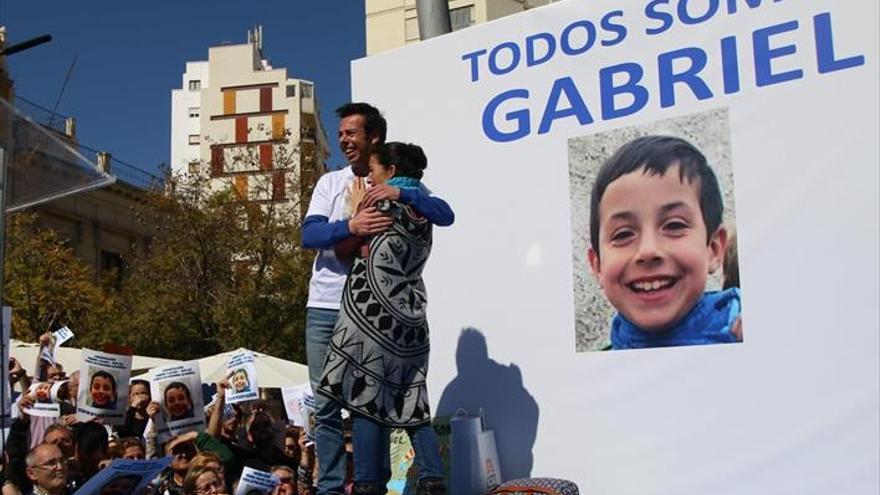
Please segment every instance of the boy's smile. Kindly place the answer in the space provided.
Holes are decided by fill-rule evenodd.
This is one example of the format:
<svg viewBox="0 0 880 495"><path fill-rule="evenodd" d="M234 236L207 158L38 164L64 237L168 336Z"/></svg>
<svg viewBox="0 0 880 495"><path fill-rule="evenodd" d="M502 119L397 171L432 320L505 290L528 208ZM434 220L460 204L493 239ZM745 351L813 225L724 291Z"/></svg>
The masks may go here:
<svg viewBox="0 0 880 495"><path fill-rule="evenodd" d="M610 183L604 193L599 206L599 253L589 249L589 262L609 301L624 317L641 329L649 331L662 331L675 325L692 309L704 292L708 274L714 272L720 265L726 243L726 231L720 227L709 242L699 200L699 182L681 178L679 165L669 166L664 175L648 175L643 168L622 176Z"/></svg>

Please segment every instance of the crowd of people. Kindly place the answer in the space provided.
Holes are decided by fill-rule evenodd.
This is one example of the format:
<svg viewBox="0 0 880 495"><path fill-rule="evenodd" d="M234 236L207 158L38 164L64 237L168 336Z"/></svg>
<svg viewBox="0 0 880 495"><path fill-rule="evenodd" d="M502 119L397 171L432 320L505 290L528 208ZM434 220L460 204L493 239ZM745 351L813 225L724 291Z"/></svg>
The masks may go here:
<svg viewBox="0 0 880 495"><path fill-rule="evenodd" d="M130 490L116 495L204 495L233 493L244 467L248 467L275 475L279 482L272 495L308 495L316 493L313 484L316 468L314 450L302 428L290 425L287 417L270 402L259 400L241 406L224 404L226 392L230 385L227 379L217 382L214 400L206 408L207 426L204 431L192 431L175 436L166 442L159 444L153 417L162 414L160 404L151 397L149 382L137 379L132 380L128 390L128 406L123 425L107 425L100 420L80 421L76 414L76 394L68 392L78 390L79 371L67 374L60 363L52 364L42 360L30 375L15 358L10 358L10 385L13 395L13 420L6 438L2 476L2 495L65 495L74 493L115 459L139 460L171 457L170 466L141 493L133 494ZM57 417L32 416L26 411L39 399L29 391L32 382L60 384L58 396L61 415Z"/></svg>
<svg viewBox="0 0 880 495"><path fill-rule="evenodd" d="M302 229L303 247L317 250L307 305L306 345L311 386L316 398L314 434L311 438L262 400L228 406L224 396L250 386L246 374L218 381L214 398L206 407L204 431L187 431L160 444L154 417L168 413L170 421L192 415L188 389L166 386L161 406L150 393L150 382L135 379L130 382L124 425L109 425L100 420L77 420L78 371L67 375L61 365L40 359L30 376L15 359L11 361L10 385L14 390L14 416L5 448L2 495L71 495L115 459L153 459L170 457L170 466L138 495L208 495L233 493L245 467L271 473L279 480L273 495L334 494L384 494L391 474L389 457L391 428L405 428L415 449L419 493L427 495L446 494L437 438L432 427L426 383L429 342L425 310L427 302L421 274L430 253L433 225L451 226L455 215L447 203L434 195L420 182L428 161L420 146L402 142L386 143L387 123L379 110L367 103L349 103L336 110L341 121L337 140L349 166L323 175L316 185ZM94 373L81 399L88 407L113 410L120 399L114 377ZM58 382L59 417L45 417L27 412L40 398L30 382L44 383L46 391ZM132 495L131 491L115 490L113 495ZM175 416L173 405L180 405L179 417ZM365 352L350 352L354 344ZM344 421L342 408L352 413ZM40 344L49 345L48 334Z"/></svg>

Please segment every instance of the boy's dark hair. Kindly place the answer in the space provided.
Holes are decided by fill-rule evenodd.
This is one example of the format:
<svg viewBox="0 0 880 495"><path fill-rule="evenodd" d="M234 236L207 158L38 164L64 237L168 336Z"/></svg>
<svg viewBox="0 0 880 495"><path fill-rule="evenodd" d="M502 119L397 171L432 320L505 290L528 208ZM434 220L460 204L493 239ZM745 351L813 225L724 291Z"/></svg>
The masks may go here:
<svg viewBox="0 0 880 495"><path fill-rule="evenodd" d="M427 165L427 159L421 147L410 143L394 142L389 142L382 146L378 153L379 162L382 166L387 167L391 165L395 166L395 176L407 177L419 180L423 177L423 172Z"/></svg>
<svg viewBox="0 0 880 495"><path fill-rule="evenodd" d="M385 142L387 131L387 124L385 119L379 110L368 103L361 102L351 103L347 103L337 108L335 112L340 119L353 115L362 115L365 117L364 124L364 129L367 135L378 135L380 144Z"/></svg>
<svg viewBox="0 0 880 495"><path fill-rule="evenodd" d="M592 249L599 255L599 206L605 191L610 184L622 176L642 169L645 174L663 176L670 166L679 164L679 179L683 182L686 178L689 184L697 180L698 194L702 217L707 230L707 244L722 222L723 202L716 176L707 163L705 156L695 147L683 139L667 136L646 136L630 141L615 152L600 168L591 194L590 227L590 240Z"/></svg>

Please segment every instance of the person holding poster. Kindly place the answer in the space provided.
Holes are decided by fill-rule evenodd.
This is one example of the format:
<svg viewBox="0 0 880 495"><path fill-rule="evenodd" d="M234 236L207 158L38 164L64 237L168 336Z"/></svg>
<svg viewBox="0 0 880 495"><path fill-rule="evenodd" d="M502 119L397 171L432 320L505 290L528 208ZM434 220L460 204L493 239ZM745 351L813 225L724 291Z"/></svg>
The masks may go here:
<svg viewBox="0 0 880 495"><path fill-rule="evenodd" d="M85 378L79 385L77 404L77 418L81 421L88 421L95 418L101 418L107 424L122 425L125 421L126 403L117 401L118 395L127 396L132 359L130 355L118 355L83 349L82 365L80 373Z"/></svg>
<svg viewBox="0 0 880 495"><path fill-rule="evenodd" d="M422 273L431 251L432 225L417 209L394 200L376 203L394 219L392 228L368 240L366 255L357 256L344 288L342 306L327 355L318 393L334 399L352 413L354 454L355 493L373 493L388 482L386 465L390 450L389 427L406 429L415 450L419 491L428 494L445 493L438 441L432 426L426 383L429 346L429 336L426 315L427 298ZM414 144L391 142L381 147L370 162L370 177L373 184L393 186L407 191L422 188L421 180L428 161L422 149Z"/></svg>
<svg viewBox="0 0 880 495"><path fill-rule="evenodd" d="M366 103L348 103L335 110L340 119L338 134L339 145L350 166L323 175L315 187L302 228L302 244L304 248L318 250L310 280L306 319L306 347L310 379L313 390L318 388L327 352L339 312L343 289L351 266L337 257L334 247L352 236L366 236L383 232L391 226L392 220L373 206L358 211L352 207L352 197L364 189L364 178L369 174L369 163L372 150L386 141L387 123L378 109ZM318 489L319 494L342 492L345 476L345 461L340 408L333 400L319 395L316 402L316 436L318 462L320 466ZM393 199L414 207L433 224L444 226L454 223L454 214L448 204L423 189L405 191L388 185L373 188L365 193L365 198L374 202L383 199Z"/></svg>
<svg viewBox="0 0 880 495"><path fill-rule="evenodd" d="M644 136L628 142L602 165L591 194L589 264L610 303L618 311L611 322L611 349L624 349L737 342L742 340L739 288L732 288L718 292L705 292L707 276L721 267L727 243L727 232L722 223L723 203L717 180L702 153L684 139L664 136Z"/></svg>

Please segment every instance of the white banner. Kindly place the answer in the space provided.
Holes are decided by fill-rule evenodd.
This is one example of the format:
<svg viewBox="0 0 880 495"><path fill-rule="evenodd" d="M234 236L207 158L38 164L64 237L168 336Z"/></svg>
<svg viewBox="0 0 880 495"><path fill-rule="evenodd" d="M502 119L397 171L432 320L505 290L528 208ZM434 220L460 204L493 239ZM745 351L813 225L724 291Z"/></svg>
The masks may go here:
<svg viewBox="0 0 880 495"><path fill-rule="evenodd" d="M874 494L880 491L880 373L880 338L877 302L880 298L880 131L878 65L880 3L822 0L566 0L353 63L353 100L374 103L388 119L388 140L421 144L430 162L423 182L457 212L454 226L434 229L434 247L425 272L431 333L429 388L435 415L485 408L495 435L503 477L550 476L571 479L591 494L664 494L823 493ZM702 187L710 181L698 157L703 156L719 187L715 196ZM675 151L663 152L671 141L639 140L649 135L673 138Z"/></svg>

